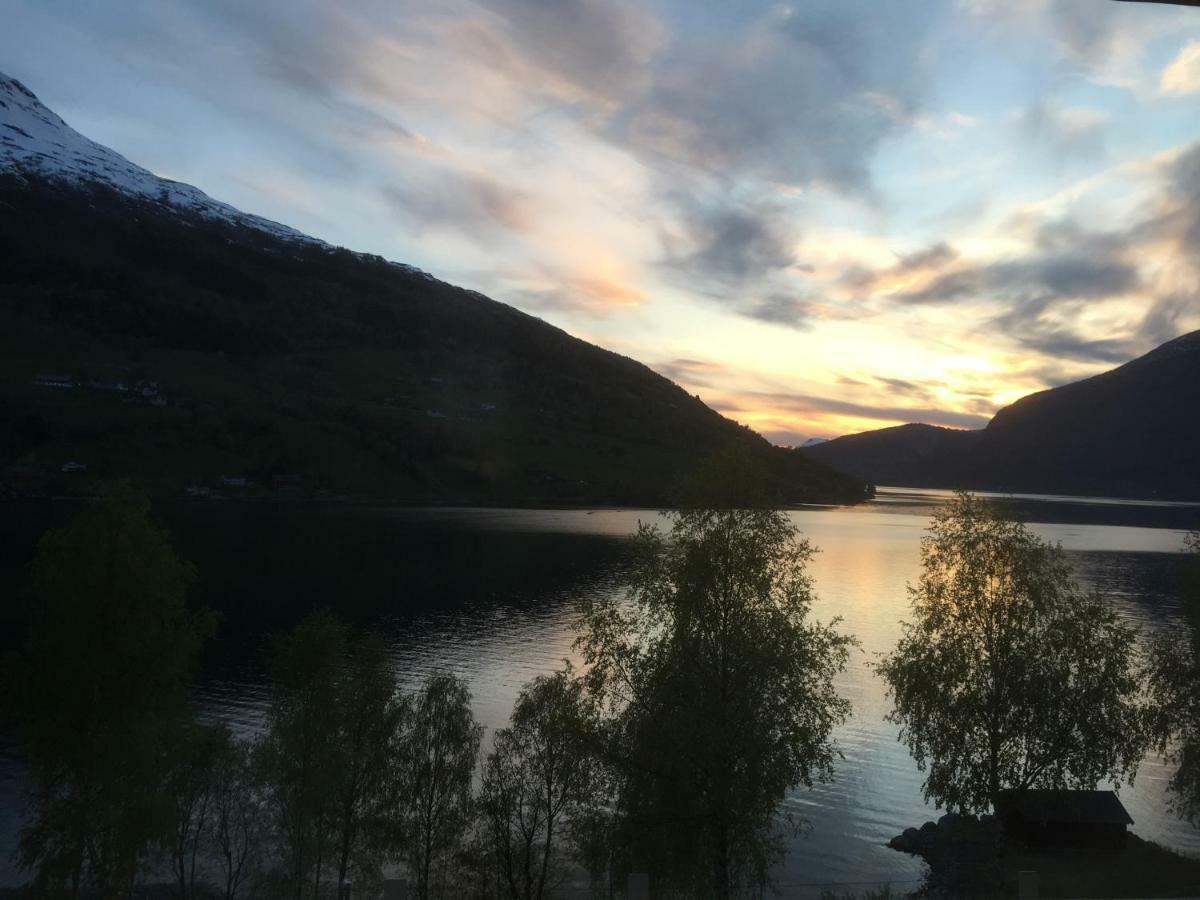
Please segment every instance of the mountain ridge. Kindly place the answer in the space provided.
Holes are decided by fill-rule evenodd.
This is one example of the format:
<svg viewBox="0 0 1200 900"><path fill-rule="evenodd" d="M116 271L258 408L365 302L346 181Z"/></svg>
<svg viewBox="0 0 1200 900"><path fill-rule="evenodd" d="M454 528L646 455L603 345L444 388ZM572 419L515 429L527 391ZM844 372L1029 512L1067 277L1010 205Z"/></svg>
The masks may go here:
<svg viewBox="0 0 1200 900"><path fill-rule="evenodd" d="M0 86L0 319L0 481L15 491L76 491L97 478L134 476L162 492L282 488L313 495L347 495L393 502L498 505L658 505L715 499L687 484L721 458L736 458L753 472L770 503L854 502L867 496L865 485L767 440L721 415L641 363L580 340L538 318L405 265L323 244L289 228L234 209L187 185L165 181L73 131L22 85L8 78Z"/></svg>
<svg viewBox="0 0 1200 900"><path fill-rule="evenodd" d="M1194 412L1200 408L1200 330L1179 336L1142 355L1110 370L1079 381L1029 394L998 411L982 430L961 431L917 423L844 436L802 451L807 455L875 484L904 486L1200 500L1200 427Z"/></svg>
<svg viewBox="0 0 1200 900"><path fill-rule="evenodd" d="M319 244L324 243L297 230L262 217L246 213L211 197L194 186L160 177L133 163L120 154L83 136L42 103L33 92L20 81L0 71L0 168L23 174L33 174L70 182L100 182L131 195L160 202L210 218L251 227L282 238Z"/></svg>

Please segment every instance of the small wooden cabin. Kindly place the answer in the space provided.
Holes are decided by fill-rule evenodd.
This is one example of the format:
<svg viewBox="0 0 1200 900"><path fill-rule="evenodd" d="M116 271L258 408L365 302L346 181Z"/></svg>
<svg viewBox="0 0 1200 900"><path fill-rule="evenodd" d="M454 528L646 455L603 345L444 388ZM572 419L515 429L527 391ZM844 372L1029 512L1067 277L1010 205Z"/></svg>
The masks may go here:
<svg viewBox="0 0 1200 900"><path fill-rule="evenodd" d="M995 812L1009 836L1034 846L1061 847L1124 847L1126 840L1126 828L1134 822L1113 791L1088 790L1033 789L1003 791Z"/></svg>

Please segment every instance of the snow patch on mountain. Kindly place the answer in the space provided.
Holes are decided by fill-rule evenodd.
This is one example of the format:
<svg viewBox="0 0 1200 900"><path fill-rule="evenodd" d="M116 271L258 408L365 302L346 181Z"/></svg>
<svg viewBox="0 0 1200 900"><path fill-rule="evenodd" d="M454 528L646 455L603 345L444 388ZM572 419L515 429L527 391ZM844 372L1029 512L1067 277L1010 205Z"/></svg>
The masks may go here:
<svg viewBox="0 0 1200 900"><path fill-rule="evenodd" d="M39 101L32 91L16 80L0 72L0 172L35 175L78 184L91 182L104 184L128 195L158 202L208 218L251 227L280 238L314 244L323 243L294 229L261 217L248 214L210 197L195 187L157 176L110 149L92 141L77 132Z"/></svg>

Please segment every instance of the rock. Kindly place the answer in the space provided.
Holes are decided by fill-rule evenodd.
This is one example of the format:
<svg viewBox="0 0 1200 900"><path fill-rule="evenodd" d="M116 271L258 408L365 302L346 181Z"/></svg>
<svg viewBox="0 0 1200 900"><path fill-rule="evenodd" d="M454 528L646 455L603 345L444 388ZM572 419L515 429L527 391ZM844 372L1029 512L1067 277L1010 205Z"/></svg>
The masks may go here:
<svg viewBox="0 0 1200 900"><path fill-rule="evenodd" d="M937 827L943 831L958 828L962 821L962 817L955 813L949 812L940 817L937 821Z"/></svg>
<svg viewBox="0 0 1200 900"><path fill-rule="evenodd" d="M918 835L918 853L925 854L935 849L944 836L934 822L926 822L921 828Z"/></svg>
<svg viewBox="0 0 1200 900"><path fill-rule="evenodd" d="M902 852L909 853L916 853L918 849L919 833L916 828L907 828L903 833L894 837L889 841L888 846L892 849Z"/></svg>

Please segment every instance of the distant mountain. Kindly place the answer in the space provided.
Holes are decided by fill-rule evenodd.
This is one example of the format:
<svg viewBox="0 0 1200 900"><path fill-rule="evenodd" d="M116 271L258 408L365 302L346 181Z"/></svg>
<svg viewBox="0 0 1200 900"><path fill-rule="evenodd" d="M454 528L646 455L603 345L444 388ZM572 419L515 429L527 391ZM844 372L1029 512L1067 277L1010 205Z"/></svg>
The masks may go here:
<svg viewBox="0 0 1200 900"><path fill-rule="evenodd" d="M0 75L0 493L79 492L101 477L134 476L162 492L340 495L408 503L657 505L727 499L732 482L778 503L851 502L864 498L866 486L737 425L645 366L577 339L534 317L401 264L325 245L288 227L236 210L187 185L161 179L72 130L20 83ZM735 480L704 476L734 466Z"/></svg>
<svg viewBox="0 0 1200 900"><path fill-rule="evenodd" d="M828 439L814 437L806 440L800 445L801 449L814 447L826 442Z"/></svg>
<svg viewBox="0 0 1200 900"><path fill-rule="evenodd" d="M1179 337L1118 368L1086 380L1032 394L1000 410L982 431L961 431L914 424L849 435L803 451L805 455L875 484L1012 491L1200 500L1200 331Z"/></svg>

